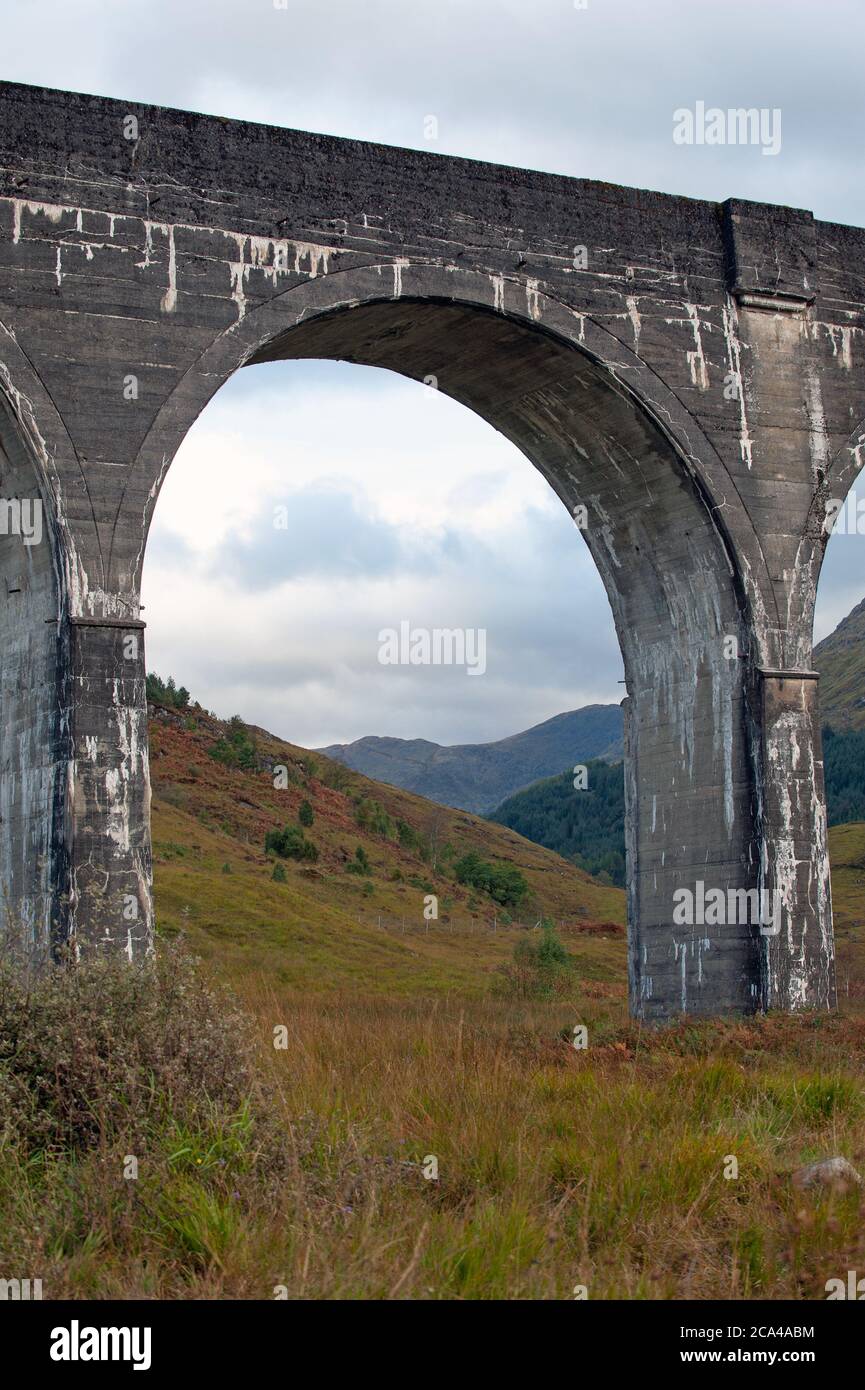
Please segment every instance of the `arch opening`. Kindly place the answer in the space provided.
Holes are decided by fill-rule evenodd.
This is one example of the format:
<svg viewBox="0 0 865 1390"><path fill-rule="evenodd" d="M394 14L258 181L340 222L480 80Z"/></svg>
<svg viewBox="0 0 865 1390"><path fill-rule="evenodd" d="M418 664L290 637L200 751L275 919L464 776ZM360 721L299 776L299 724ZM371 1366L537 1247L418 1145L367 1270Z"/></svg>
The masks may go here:
<svg viewBox="0 0 865 1390"><path fill-rule="evenodd" d="M214 363L200 363L182 423L187 429L203 400L240 364L247 365L285 359L336 359L389 369L432 386L461 402L506 436L538 469L577 521L601 574L612 608L626 671L626 785L630 988L632 1011L644 1017L667 1017L671 1010L694 1012L742 1011L759 1007L759 934L751 923L708 928L702 923L673 924L674 891L703 877L723 892L756 886L760 855L754 835L755 770L749 679L751 655L743 589L716 515L688 460L622 379L621 364L602 362L541 327L483 307L403 295L338 304L293 316L288 328L269 322L248 330L247 346L233 345L230 366L223 337ZM176 417L165 430L183 436Z"/></svg>

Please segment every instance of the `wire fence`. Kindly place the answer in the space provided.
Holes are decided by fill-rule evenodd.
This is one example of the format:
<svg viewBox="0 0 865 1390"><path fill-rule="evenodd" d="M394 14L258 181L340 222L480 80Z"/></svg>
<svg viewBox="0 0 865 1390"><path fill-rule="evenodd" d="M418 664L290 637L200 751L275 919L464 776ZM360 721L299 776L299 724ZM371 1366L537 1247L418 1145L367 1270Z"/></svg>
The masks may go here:
<svg viewBox="0 0 865 1390"><path fill-rule="evenodd" d="M611 922L598 922L582 918L570 920L566 919L535 918L525 921L503 919L495 915L490 918L458 918L448 915L438 918L427 919L410 916L391 917L384 914L364 914L356 911L355 917L359 925L396 935L438 937L468 937L509 935L542 931L545 922L552 921L553 926L564 934L583 934L613 936L623 934L623 927Z"/></svg>

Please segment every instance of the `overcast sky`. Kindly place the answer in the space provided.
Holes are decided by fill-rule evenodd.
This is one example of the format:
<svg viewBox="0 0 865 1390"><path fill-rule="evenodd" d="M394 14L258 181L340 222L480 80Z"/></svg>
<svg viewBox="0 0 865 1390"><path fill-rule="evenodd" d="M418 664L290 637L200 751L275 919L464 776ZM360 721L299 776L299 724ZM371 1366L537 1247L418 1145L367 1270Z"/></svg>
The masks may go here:
<svg viewBox="0 0 865 1390"><path fill-rule="evenodd" d="M581 703L621 699L621 664L608 603L590 557L562 506L525 458L480 419L447 398L387 372L335 363L282 363L245 369L221 390L189 434L169 472L156 512L145 570L148 665L188 685L197 699L224 716L233 712L310 746L377 733L458 742L499 738ZM586 8L561 0L286 0L114 0L3 0L2 77L720 200L732 195L810 208L819 218L865 225L865 181L862 174L864 8L860 0L715 0L588 0ZM487 672L379 665L377 633L405 618L417 625L487 629ZM769 158L754 146L676 146L671 138L673 110L705 104L781 108L782 150ZM818 639L865 594L865 539L837 536L831 542L818 602ZM287 530L273 530L274 507L285 505ZM425 139L425 118L436 116L438 138Z"/></svg>

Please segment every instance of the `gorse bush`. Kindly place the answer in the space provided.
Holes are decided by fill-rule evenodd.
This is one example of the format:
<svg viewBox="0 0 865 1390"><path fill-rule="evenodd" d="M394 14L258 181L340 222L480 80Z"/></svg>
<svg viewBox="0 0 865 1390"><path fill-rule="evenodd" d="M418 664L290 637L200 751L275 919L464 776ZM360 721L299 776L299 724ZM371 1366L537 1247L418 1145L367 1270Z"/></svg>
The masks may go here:
<svg viewBox="0 0 865 1390"><path fill-rule="evenodd" d="M8 1142L28 1154L77 1151L122 1137L125 1143L142 1145L170 1111L174 1122L210 1124L215 1111L227 1115L240 1111L255 1088L253 1043L242 1016L227 998L202 982L192 959L178 946L164 946L156 956L140 963L97 958L66 966L53 965L33 979L8 960L0 961L0 1149Z"/></svg>

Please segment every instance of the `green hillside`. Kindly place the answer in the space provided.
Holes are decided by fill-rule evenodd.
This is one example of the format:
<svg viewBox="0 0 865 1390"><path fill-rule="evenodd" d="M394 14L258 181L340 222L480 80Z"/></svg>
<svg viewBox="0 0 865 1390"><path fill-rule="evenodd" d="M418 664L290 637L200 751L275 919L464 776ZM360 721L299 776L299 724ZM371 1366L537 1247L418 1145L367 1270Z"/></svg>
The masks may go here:
<svg viewBox="0 0 865 1390"><path fill-rule="evenodd" d="M832 633L814 648L813 667L820 672L820 707L823 722L838 730L865 730L865 598L847 616Z"/></svg>
<svg viewBox="0 0 865 1390"><path fill-rule="evenodd" d="M565 939L580 940L588 974L611 981L624 979L624 895L507 828L385 785L237 721L223 723L197 707L179 710L158 706L150 722L154 869L158 930L167 937L182 932L194 949L233 982L262 973L285 985L329 991L353 987L384 994L485 990L500 964L511 958L515 942L542 916L557 922ZM496 897L459 879L462 861L469 855L526 888L513 902L513 883ZM312 846L315 857L284 858L264 850L267 835L291 826L295 840ZM424 920L425 897L438 897L438 920Z"/></svg>
<svg viewBox="0 0 865 1390"><path fill-rule="evenodd" d="M604 881L623 887L625 880L624 843L624 797L622 763L594 762L587 764L588 780L586 789L575 790L573 773L569 770L556 777L544 779L506 799L489 818L548 848ZM838 732L827 726L823 730L825 778L829 826L865 820L865 730Z"/></svg>
<svg viewBox="0 0 865 1390"><path fill-rule="evenodd" d="M573 771L540 781L504 801L492 814L491 819L559 853L587 871L621 887L625 881L624 838L624 796L622 764L593 761L586 765L587 784L583 790L575 789Z"/></svg>

